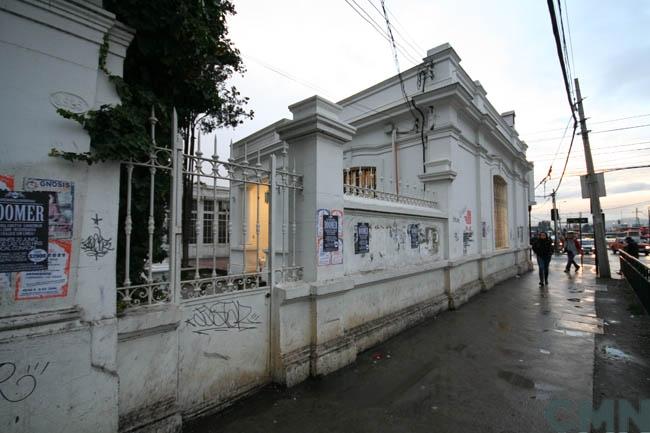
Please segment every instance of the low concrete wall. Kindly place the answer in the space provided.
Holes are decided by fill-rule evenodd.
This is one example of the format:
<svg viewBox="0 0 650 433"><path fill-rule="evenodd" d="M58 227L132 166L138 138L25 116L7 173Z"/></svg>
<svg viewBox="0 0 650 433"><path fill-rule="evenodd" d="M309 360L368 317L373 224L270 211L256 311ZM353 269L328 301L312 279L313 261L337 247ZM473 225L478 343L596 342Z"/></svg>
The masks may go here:
<svg viewBox="0 0 650 433"><path fill-rule="evenodd" d="M273 380L292 386L304 380L309 376L325 375L355 361L357 354L442 311L460 306L482 290L487 290L499 282L516 275L519 269L529 270L528 249L501 251L492 255L468 257L458 261L443 261L388 271L356 274L318 284L294 283L278 287L277 302L278 327L276 331L278 351Z"/></svg>
<svg viewBox="0 0 650 433"><path fill-rule="evenodd" d="M180 311L178 307L168 304L131 310L119 319L118 352L118 373L120 378L119 395L119 432L132 432L130 431L165 433L180 430L181 420L176 399L178 382L178 335L177 331L180 321Z"/></svg>

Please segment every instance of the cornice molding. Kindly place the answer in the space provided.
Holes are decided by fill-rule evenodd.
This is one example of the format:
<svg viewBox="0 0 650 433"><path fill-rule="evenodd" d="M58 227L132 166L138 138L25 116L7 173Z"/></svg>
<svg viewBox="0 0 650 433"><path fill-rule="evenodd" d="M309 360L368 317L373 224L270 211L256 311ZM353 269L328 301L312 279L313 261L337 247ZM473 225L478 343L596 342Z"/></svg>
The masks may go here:
<svg viewBox="0 0 650 433"><path fill-rule="evenodd" d="M289 122L277 128L277 131L281 140L287 141L315 134L321 134L342 143L350 141L356 132L356 128L318 113L315 113Z"/></svg>

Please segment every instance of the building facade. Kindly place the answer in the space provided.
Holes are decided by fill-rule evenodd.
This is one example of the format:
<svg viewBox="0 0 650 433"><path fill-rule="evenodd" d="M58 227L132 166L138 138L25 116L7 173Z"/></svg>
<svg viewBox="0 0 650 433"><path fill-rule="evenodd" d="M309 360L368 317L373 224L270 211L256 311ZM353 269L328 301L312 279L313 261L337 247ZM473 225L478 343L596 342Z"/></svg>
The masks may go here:
<svg viewBox="0 0 650 433"><path fill-rule="evenodd" d="M514 130L514 113L497 114L481 85L467 77L454 50L448 44L429 51L421 64L403 73L404 97L399 77L390 78L336 104L316 96L289 106L294 118L279 121L232 145L230 158L184 154L181 140L175 135L170 149L155 148L169 158L96 164L73 163L49 156L51 148L74 152L88 152L91 140L81 126L56 114L57 107L80 113L120 100L97 63L101 45L108 34L108 69L119 76L132 34L96 1L11 0L0 3L0 120L5 137L0 164L2 201L46 193L49 198L48 266L40 272L0 272L0 431L9 432L89 431L98 432L180 432L183 421L214 412L272 382L293 386L310 376L324 375L355 361L357 354L410 326L450 308L458 308L473 295L530 268L527 239L532 167L525 157L526 146ZM141 170L153 177L164 170L171 182L165 227L168 258L161 264L146 262L142 283L117 280L119 264L129 276L129 247L146 250L146 245L130 245L131 230L147 230L150 259L155 229L152 219L119 221L119 209L128 209L132 197L120 191L121 173ZM193 180L193 204L189 214L183 213L183 185L189 175ZM156 205L152 187L137 197L149 197L152 211ZM191 242L184 254L183 238Z"/></svg>

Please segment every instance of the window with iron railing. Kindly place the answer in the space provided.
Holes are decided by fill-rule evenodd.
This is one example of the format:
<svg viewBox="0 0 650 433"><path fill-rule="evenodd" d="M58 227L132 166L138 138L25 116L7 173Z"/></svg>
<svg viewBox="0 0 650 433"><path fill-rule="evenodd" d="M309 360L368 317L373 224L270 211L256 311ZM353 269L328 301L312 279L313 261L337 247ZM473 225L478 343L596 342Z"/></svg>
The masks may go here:
<svg viewBox="0 0 650 433"><path fill-rule="evenodd" d="M376 167L364 166L366 167L351 167L344 170L343 174L344 186L351 187L356 187L374 190L377 188L377 180ZM353 188L352 188L347 192L354 193Z"/></svg>

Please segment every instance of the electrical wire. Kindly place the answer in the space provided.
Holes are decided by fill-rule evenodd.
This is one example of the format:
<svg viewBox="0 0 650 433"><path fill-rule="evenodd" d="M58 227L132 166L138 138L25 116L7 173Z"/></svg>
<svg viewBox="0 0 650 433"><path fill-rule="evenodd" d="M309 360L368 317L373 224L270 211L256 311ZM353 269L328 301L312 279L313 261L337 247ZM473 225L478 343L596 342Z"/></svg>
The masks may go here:
<svg viewBox="0 0 650 433"><path fill-rule="evenodd" d="M559 16L560 20L560 26L562 39L562 43L564 56L568 71L569 77L573 77L574 76L572 72L572 66L570 62L569 63L569 58L565 36L565 31L564 27L562 9L561 4L561 0L557 0ZM573 83L569 81L571 93L571 100L575 100L575 92L573 87Z"/></svg>
<svg viewBox="0 0 650 433"><path fill-rule="evenodd" d="M357 14L375 29L381 36L389 42L392 43L389 37L386 33L376 21L371 17L369 13L354 0L344 0ZM396 47L395 49L401 53L407 60L415 64L420 62L410 54L402 49L400 44L399 48L396 43ZM352 1L359 9L355 8L350 1ZM363 14L359 11L360 9L363 13Z"/></svg>
<svg viewBox="0 0 650 433"><path fill-rule="evenodd" d="M575 122L573 128L572 136L569 147L565 161L564 167L557 185L554 189L553 192L554 194L558 191L564 177L568 163L572 147L576 134L577 126L578 126L577 122Z"/></svg>
<svg viewBox="0 0 650 433"><path fill-rule="evenodd" d="M419 53L423 53L426 54L426 50L417 47L410 43L406 36L405 36L397 29L395 25L393 25L393 28L398 36L401 36L402 40L411 47L411 48L416 55L417 56L422 55ZM382 13L372 0L367 0L378 13L379 15L383 17ZM393 14L389 12L394 18L394 22L396 19Z"/></svg>
<svg viewBox="0 0 650 433"><path fill-rule="evenodd" d="M612 132L620 131L625 130L642 128L650 126L650 122L649 124L634 125L630 126L612 129L607 130L593 131L589 131L590 134L596 134ZM530 140L525 141L528 143L536 143L548 141L553 141L558 139L562 137L552 137L554 138L549 138Z"/></svg>
<svg viewBox="0 0 650 433"><path fill-rule="evenodd" d="M577 126L577 120L575 116L575 109L570 88L569 79L563 56L563 51L559 33L553 0L547 0L547 4L549 9L557 53L560 63L565 86L565 89L574 122Z"/></svg>
<svg viewBox="0 0 650 433"><path fill-rule="evenodd" d="M643 114L625 117L610 119L593 122L590 121L591 125L598 124L614 122L618 121L625 120L650 116L650 112L646 114ZM548 132L561 131L565 128L551 128L553 129L540 130L532 132L524 133L520 133L520 135L526 136L543 133Z"/></svg>

